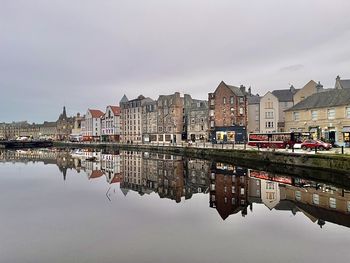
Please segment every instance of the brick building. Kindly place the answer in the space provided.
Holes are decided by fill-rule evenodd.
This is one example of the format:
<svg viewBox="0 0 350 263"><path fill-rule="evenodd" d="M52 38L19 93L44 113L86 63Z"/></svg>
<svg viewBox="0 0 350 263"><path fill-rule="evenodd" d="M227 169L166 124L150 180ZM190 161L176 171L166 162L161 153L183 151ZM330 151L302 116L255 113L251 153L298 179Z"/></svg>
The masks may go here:
<svg viewBox="0 0 350 263"><path fill-rule="evenodd" d="M221 82L213 93L208 93L209 113L209 124L210 138L213 143L227 143L244 142L246 139L246 130L248 118L247 113L248 104L247 99L247 93L244 86L242 84L239 88L234 86L228 85L222 81Z"/></svg>

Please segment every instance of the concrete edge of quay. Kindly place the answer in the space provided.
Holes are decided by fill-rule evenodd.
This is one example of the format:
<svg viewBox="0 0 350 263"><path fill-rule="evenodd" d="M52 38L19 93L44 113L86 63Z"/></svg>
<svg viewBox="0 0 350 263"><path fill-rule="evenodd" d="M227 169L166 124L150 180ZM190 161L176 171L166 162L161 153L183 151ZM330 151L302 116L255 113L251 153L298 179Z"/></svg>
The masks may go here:
<svg viewBox="0 0 350 263"><path fill-rule="evenodd" d="M231 163L239 161L240 165L244 166L255 165L252 167L261 167L262 170L267 168L278 171L283 166L285 171L287 167L288 174L300 175L303 168L318 170L320 177L323 172L331 172L336 175L344 175L350 180L350 156L329 154L313 154L315 155L305 154L289 153L273 151L244 150L238 149L228 149L204 148L189 146L155 145L139 144L101 143L80 143L58 142L54 142L54 147L85 148L110 149L140 151L149 151L168 154L183 155L189 157L206 159ZM276 165L275 169L270 167Z"/></svg>

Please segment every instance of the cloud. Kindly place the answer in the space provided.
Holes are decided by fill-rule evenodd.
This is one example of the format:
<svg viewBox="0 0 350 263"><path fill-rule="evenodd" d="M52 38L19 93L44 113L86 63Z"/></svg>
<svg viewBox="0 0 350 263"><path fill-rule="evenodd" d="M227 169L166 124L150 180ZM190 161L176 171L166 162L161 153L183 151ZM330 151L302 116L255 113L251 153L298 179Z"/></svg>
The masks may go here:
<svg viewBox="0 0 350 263"><path fill-rule="evenodd" d="M303 68L305 67L301 64L295 64L293 65L287 66L280 69L282 71L297 71L302 69Z"/></svg>
<svg viewBox="0 0 350 263"><path fill-rule="evenodd" d="M311 79L320 79L322 83L333 82L336 75L347 76L350 57L347 44L350 40L347 26L350 22L347 12L350 8L350 1L292 1L287 3L273 0L231 1L188 0L170 1L151 0L146 2L126 1L69 0L51 1L38 0L26 1L4 1L0 11L0 122L24 119L39 121L56 119L64 103L72 114L76 111L85 112L88 107L98 107L102 109L108 104L117 103L125 92L131 98L141 93L156 98L160 94L169 94L177 90L192 93L195 97L206 98L208 92L212 92L221 80L234 85L244 84L260 94L272 89L287 88L288 83L302 84Z"/></svg>

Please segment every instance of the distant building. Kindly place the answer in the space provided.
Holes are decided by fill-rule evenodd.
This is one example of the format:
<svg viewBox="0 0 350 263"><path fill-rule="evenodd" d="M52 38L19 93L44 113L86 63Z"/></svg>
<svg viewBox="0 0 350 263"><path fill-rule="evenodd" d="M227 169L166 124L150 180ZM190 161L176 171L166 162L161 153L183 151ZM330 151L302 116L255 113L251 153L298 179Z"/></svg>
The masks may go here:
<svg viewBox="0 0 350 263"><path fill-rule="evenodd" d="M67 117L66 110L65 106L64 108L63 106L63 111L60 115L57 121L56 120L57 132L56 139L61 140L68 140L69 136L72 132L72 130L74 126L74 118L72 117Z"/></svg>
<svg viewBox="0 0 350 263"><path fill-rule="evenodd" d="M260 100L260 132L265 133L277 132L281 132L285 131L285 121L284 110L285 110L293 106L293 96L297 91L292 85L289 89L281 90L275 90L271 92L267 92Z"/></svg>
<svg viewBox="0 0 350 263"><path fill-rule="evenodd" d="M158 121L158 142L174 142L172 143L180 142L184 138L183 134L185 130L184 123L184 98L180 96L180 92L176 92L171 95L160 95L157 101Z"/></svg>
<svg viewBox="0 0 350 263"><path fill-rule="evenodd" d="M101 137L102 141L113 142L119 142L120 140L121 129L120 124L121 126L120 116L121 112L120 111L120 107L116 106L112 106L110 105L106 107L106 109L105 114L102 116L101 121Z"/></svg>
<svg viewBox="0 0 350 263"><path fill-rule="evenodd" d="M209 113L209 126L210 138L213 143L233 143L238 142L243 143L246 139L246 131L248 119L247 111L248 107L247 94L244 86L242 84L239 88L234 86L228 85L222 81L221 82L213 93L208 93Z"/></svg>
<svg viewBox="0 0 350 263"><path fill-rule="evenodd" d="M158 131L157 133L158 127L158 114L157 101L152 100L148 100L150 101L145 102L142 107L142 132L143 140L141 140L145 143L149 143L156 142L158 141Z"/></svg>
<svg viewBox="0 0 350 263"><path fill-rule="evenodd" d="M142 110L144 103L152 101L150 98L146 98L142 95L138 96L137 98L132 100L128 100L125 94L120 102L120 107L121 113L120 117L121 121L121 141L125 143L142 143Z"/></svg>
<svg viewBox="0 0 350 263"><path fill-rule="evenodd" d="M72 134L74 136L82 136L82 122L84 121L85 117L86 116L81 116L78 112L74 119L74 123L72 131L71 135Z"/></svg>
<svg viewBox="0 0 350 263"><path fill-rule="evenodd" d="M250 133L255 132L259 132L260 130L260 101L261 97L258 94L256 95L251 94L251 88L249 88L248 91L247 99L248 103L248 108L247 115L248 113L247 131Z"/></svg>
<svg viewBox="0 0 350 263"><path fill-rule="evenodd" d="M101 118L102 118L104 114L102 111L95 109L88 109L84 119L82 125L83 140L92 141L92 140L96 141L100 140L101 132Z"/></svg>
<svg viewBox="0 0 350 263"><path fill-rule="evenodd" d="M190 95L186 94L184 96L184 128L185 128L184 132L187 140L203 142L207 141L209 136L208 131L208 102L204 100L200 100L192 99Z"/></svg>
<svg viewBox="0 0 350 263"><path fill-rule="evenodd" d="M41 138L54 139L56 138L57 132L57 123L55 122L49 122L45 121L44 123L39 126L39 135Z"/></svg>
<svg viewBox="0 0 350 263"><path fill-rule="evenodd" d="M344 80L339 77L341 76L337 76L336 79L335 85L335 89L345 89L350 88L350 79L348 79Z"/></svg>
<svg viewBox="0 0 350 263"><path fill-rule="evenodd" d="M314 94L285 111L286 121L286 131L298 131L311 132L314 138L322 139L330 142L334 142L343 145L349 145L350 141L350 89L344 88L346 89L332 89L317 93Z"/></svg>

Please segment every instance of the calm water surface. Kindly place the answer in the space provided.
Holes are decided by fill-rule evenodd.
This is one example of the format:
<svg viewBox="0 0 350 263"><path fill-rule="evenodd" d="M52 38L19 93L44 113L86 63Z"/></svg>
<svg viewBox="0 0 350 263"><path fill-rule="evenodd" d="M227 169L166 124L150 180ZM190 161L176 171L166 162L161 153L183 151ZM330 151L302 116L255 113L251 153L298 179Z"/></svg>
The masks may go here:
<svg viewBox="0 0 350 263"><path fill-rule="evenodd" d="M75 151L72 156L69 152L41 150L37 151L0 151L0 262L154 262L348 262L350 258L350 191L339 186L280 175L275 175L234 165L158 154L127 152L104 153ZM93 157L90 162L85 159Z"/></svg>

